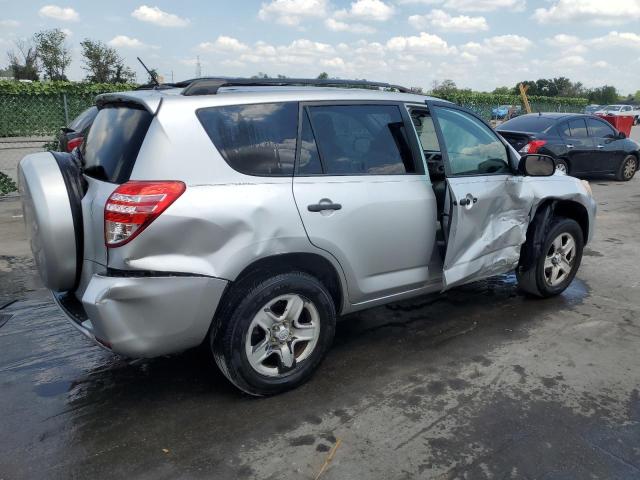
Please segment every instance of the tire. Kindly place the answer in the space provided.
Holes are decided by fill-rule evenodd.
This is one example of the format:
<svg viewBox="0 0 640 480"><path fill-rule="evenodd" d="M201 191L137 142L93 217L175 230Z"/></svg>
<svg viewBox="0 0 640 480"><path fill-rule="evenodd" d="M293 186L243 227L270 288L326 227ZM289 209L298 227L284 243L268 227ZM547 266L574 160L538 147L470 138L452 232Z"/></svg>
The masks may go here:
<svg viewBox="0 0 640 480"><path fill-rule="evenodd" d="M621 163L619 168L616 174L616 180L621 181L627 181L631 180L634 176L638 168L638 159L633 155L627 155Z"/></svg>
<svg viewBox="0 0 640 480"><path fill-rule="evenodd" d="M563 292L573 280L581 263L584 245L583 231L575 220L556 216L550 223L543 241L541 250L537 255L533 264L528 270L523 271L519 268L516 273L520 289L532 295L545 298L557 295ZM572 251L566 250L570 239L574 241ZM562 269L563 265L567 265L567 270ZM557 272L557 278L552 277Z"/></svg>
<svg viewBox="0 0 640 480"><path fill-rule="evenodd" d="M555 160L556 164L556 170L562 171L568 175L570 175L570 171L568 163L563 159L559 158Z"/></svg>
<svg viewBox="0 0 640 480"><path fill-rule="evenodd" d="M309 379L324 357L332 342L335 333L336 311L331 295L319 280L305 273L292 272L277 275L269 278L261 277L240 283L230 292L222 312L215 319L215 325L210 334L211 347L215 361L222 372L236 387L249 394L257 396L273 395L297 387ZM252 350L256 353L250 356Z"/></svg>

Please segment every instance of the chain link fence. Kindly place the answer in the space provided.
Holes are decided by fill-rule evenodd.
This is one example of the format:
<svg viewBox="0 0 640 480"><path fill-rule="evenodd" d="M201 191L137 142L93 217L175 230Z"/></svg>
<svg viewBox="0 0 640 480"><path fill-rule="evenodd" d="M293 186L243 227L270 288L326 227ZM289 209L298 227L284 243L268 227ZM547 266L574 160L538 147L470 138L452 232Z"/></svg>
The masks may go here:
<svg viewBox="0 0 640 480"><path fill-rule="evenodd" d="M60 93L61 94L15 95L0 94L0 137L53 136L58 132L61 127L65 126L84 110L94 104L95 94L85 94L81 95L75 94Z"/></svg>
<svg viewBox="0 0 640 480"><path fill-rule="evenodd" d="M51 137L57 134L60 128L66 125L85 109L94 104L96 94L92 93L81 94L75 93L36 94L0 94L0 137L46 136ZM500 111L500 107L506 104L487 99L451 98L451 100L475 112L487 120L504 120L504 112ZM584 105L569 104L559 99L548 98L544 101L531 100L531 107L534 112L582 112ZM511 102L513 107L521 108L519 98ZM522 109L517 113L525 113Z"/></svg>

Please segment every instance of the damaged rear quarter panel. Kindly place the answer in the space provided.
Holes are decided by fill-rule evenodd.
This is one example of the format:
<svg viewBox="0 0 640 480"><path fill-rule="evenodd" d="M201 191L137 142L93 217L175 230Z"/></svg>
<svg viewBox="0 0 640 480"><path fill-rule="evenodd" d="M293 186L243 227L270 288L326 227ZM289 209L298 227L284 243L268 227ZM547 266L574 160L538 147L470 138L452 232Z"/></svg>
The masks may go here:
<svg viewBox="0 0 640 480"><path fill-rule="evenodd" d="M309 242L292 197L291 178L260 179L265 183L238 183L234 184L189 186L185 193L145 230L129 244L109 250L109 266L118 269L129 269L199 274L230 280L234 280L241 271L255 260L268 256L296 252L318 252Z"/></svg>

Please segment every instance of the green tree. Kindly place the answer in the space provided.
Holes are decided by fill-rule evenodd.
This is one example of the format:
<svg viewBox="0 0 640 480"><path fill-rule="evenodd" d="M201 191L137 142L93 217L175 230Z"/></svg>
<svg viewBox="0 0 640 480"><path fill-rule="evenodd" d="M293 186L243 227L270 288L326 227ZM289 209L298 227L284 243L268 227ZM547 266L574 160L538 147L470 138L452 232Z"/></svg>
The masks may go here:
<svg viewBox="0 0 640 480"><path fill-rule="evenodd" d="M619 95L616 88L612 86L605 85L605 86L600 87L589 90L587 94L590 103L599 104L603 105L606 104L612 104L618 102Z"/></svg>
<svg viewBox="0 0 640 480"><path fill-rule="evenodd" d="M317 79L322 80L330 79L329 78L329 76L327 72L321 72L317 77Z"/></svg>
<svg viewBox="0 0 640 480"><path fill-rule="evenodd" d="M33 38L37 51L37 55L45 77L50 80L67 80L65 72L71 62L71 55L66 43L66 35L61 29L57 29L45 30L35 33Z"/></svg>
<svg viewBox="0 0 640 480"><path fill-rule="evenodd" d="M12 73L13 78L16 80L30 80L35 81L39 80L39 69L37 61L37 53L36 49L30 41L16 41L17 54L14 50L8 51L9 69Z"/></svg>
<svg viewBox="0 0 640 480"><path fill-rule="evenodd" d="M492 93L495 94L505 95L509 95L513 93L511 88L504 86L502 87L498 87L494 89Z"/></svg>
<svg viewBox="0 0 640 480"><path fill-rule="evenodd" d="M454 93L458 91L457 85L452 79L446 79L441 82L437 80L433 80L432 86L431 93L436 96L441 95L446 95Z"/></svg>
<svg viewBox="0 0 640 480"><path fill-rule="evenodd" d="M108 46L102 42L88 39L84 39L80 44L82 50L83 64L82 68L87 72L86 81L96 83L132 83L135 79L135 74L129 67L125 66L123 60L114 48Z"/></svg>

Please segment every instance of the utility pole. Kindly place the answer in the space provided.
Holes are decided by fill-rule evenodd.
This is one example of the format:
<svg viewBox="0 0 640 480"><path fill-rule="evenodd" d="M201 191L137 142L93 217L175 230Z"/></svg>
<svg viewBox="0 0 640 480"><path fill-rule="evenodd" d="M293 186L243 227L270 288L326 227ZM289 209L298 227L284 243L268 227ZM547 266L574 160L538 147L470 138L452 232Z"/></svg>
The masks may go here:
<svg viewBox="0 0 640 480"><path fill-rule="evenodd" d="M196 78L200 78L202 76L200 60L199 61L199 56L197 56L196 68L195 75Z"/></svg>

